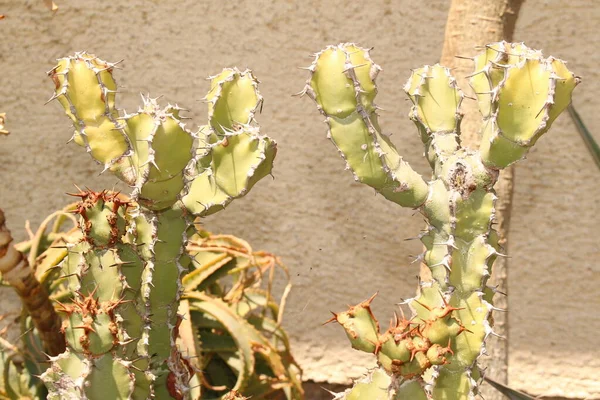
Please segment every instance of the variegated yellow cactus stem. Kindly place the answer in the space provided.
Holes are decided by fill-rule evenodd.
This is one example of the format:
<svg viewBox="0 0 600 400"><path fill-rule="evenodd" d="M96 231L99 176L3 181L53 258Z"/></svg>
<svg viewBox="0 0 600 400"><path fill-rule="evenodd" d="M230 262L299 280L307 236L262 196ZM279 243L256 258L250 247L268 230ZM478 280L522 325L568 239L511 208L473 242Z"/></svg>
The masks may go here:
<svg viewBox="0 0 600 400"><path fill-rule="evenodd" d="M432 179L427 181L411 168L381 129L374 99L377 92L375 80L381 68L371 60L368 50L349 43L328 47L317 54L304 92L315 100L329 127L328 135L340 152L357 180L374 188L387 199L402 206L419 210L429 224L418 236L426 248L418 258L430 268L433 280L420 283L417 296L407 301L413 313L410 319L396 317L383 333L370 310L370 299L334 317L344 328L354 348L376 354L379 368L357 382L355 386L337 397L356 400L411 399L457 400L476 398L482 374L477 364L479 356L485 353L485 339L493 333L492 318L494 289L487 285L494 259L502 255L494 225L496 195L493 188L500 170L522 159L571 101L571 93L579 81L561 60L549 57L520 43L499 42L485 46L484 51L473 59L475 70L470 79L483 118L481 126L482 137L478 151L462 147L460 141L461 103L464 97L449 69L440 65L426 66L413 70L404 88L412 103L410 117L416 125L425 148L425 155L433 171Z"/></svg>
<svg viewBox="0 0 600 400"><path fill-rule="evenodd" d="M131 202L112 192L82 191L74 195L81 198L75 212L79 217L82 240L68 246L68 254L62 265L62 278L67 281L73 299L60 307L67 346L66 352L51 358L51 367L41 376L49 391L49 399L170 399L186 399L190 397L190 380L194 371L175 345L182 316L176 314L183 290L182 279L191 261L185 250L189 234L194 234L193 219L220 211L234 199L244 196L256 182L270 173L276 150L276 142L261 133L253 116L263 102L252 72L227 69L213 77L210 91L206 98L208 105L208 124L193 132L182 122L181 107L170 105L161 108L155 98L143 97L143 106L136 113L126 114L116 108L117 85L113 77L114 65L87 53L77 53L70 57L62 58L49 74L54 83L55 92L52 98L58 100L73 123L74 129L72 140L84 148L103 169L110 171L132 188Z"/></svg>

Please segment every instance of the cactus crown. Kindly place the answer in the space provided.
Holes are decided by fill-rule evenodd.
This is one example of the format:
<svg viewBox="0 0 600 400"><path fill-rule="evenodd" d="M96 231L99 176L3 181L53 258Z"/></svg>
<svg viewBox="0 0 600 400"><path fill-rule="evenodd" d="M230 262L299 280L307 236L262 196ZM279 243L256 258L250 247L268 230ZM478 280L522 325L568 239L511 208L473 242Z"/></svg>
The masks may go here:
<svg viewBox="0 0 600 400"><path fill-rule="evenodd" d="M524 44L500 42L486 46L483 53L474 58L475 71L470 78L483 119L481 130L482 138L478 151L467 149L460 142L461 103L464 97L449 69L439 65L426 66L413 70L404 88L412 103L409 115L417 127L434 177L427 182L404 161L389 138L382 132L374 99L377 92L375 80L381 68L370 59L369 51L352 44L330 46L316 54L304 92L315 101L329 128L328 137L333 141L356 180L372 187L387 199L405 207L418 208L429 225L419 236L426 250L417 258L429 267L433 280L420 283L417 296L407 301L414 315L409 319L395 317L386 331L382 332L370 309L371 299L331 318L343 326L354 348L376 354L380 368L336 398L359 399L468 399L476 397L481 374L476 361L485 351L485 340L491 333L494 289L486 285L495 257L501 256L497 233L493 228L496 196L493 189L500 170L525 157L528 151L570 102L571 92L580 80L567 69L563 61L553 58L543 58L541 52L527 48Z"/></svg>

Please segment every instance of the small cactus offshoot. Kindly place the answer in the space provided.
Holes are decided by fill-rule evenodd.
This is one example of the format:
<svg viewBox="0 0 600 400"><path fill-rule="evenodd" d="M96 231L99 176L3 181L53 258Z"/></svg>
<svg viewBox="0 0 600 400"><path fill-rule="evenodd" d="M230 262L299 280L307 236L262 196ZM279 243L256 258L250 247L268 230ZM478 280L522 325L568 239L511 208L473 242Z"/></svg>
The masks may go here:
<svg viewBox="0 0 600 400"><path fill-rule="evenodd" d="M372 187L387 199L402 206L420 210L429 225L418 235L426 251L417 258L431 270L432 280L420 283L417 296L406 302L412 311L410 319L395 316L386 330L382 332L370 309L371 299L333 316L344 328L354 348L376 354L380 367L337 398L362 400L385 399L473 399L477 394L482 375L476 363L485 350L485 339L493 333L492 318L494 289L487 285L494 260L502 255L494 225L496 196L493 188L500 170L522 159L571 101L571 93L579 81L560 59L543 57L540 51L530 49L521 43L500 42L487 45L482 53L473 58L475 70L470 79L483 119L481 126L482 137L478 152L464 147L460 143L461 103L464 97L449 69L437 64L414 69L404 89L412 102L410 117L417 127L434 177L427 182L403 160L394 145L381 129L374 99L377 93L376 78L381 68L370 59L369 51L352 44L330 46L316 54L304 92L315 101L329 128L328 137L333 141L356 180Z"/></svg>

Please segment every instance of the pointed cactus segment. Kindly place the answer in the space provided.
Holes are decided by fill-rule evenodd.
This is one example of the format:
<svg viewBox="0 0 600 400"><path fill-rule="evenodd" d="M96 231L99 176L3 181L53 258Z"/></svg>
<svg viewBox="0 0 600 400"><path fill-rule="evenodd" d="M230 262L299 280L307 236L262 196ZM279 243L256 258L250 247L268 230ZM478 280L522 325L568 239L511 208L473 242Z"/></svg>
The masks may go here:
<svg viewBox="0 0 600 400"><path fill-rule="evenodd" d="M413 103L410 115L411 120L415 123L421 135L422 140L426 147L426 155L433 167L437 159L441 157L447 157L455 153L460 147L459 139L462 114L459 109L463 96L448 68L437 65L431 66L426 66L412 71L411 76L405 85L404 89Z"/></svg>
<svg viewBox="0 0 600 400"><path fill-rule="evenodd" d="M239 125L247 125L254 121L254 114L258 111L262 104L262 97L258 91L258 81L249 70L241 72L237 69L226 68L220 74L211 78L211 88L205 99L208 104L208 113L209 123L214 132L220 135L224 135L228 132L235 131Z"/></svg>
<svg viewBox="0 0 600 400"><path fill-rule="evenodd" d="M270 174L277 149L275 140L261 134L254 118L255 113L261 109L263 99L258 90L258 81L249 70L241 72L237 68L224 70L219 74L211 78L211 89L207 95L209 125L201 128L197 135L199 140L197 161L189 168L186 178L187 192L183 198L183 203L195 215L209 215L222 209L233 200L243 196L261 179Z"/></svg>
<svg viewBox="0 0 600 400"><path fill-rule="evenodd" d="M116 161L129 152L130 144L120 125L117 121L118 113L115 107L115 99L117 91L117 86L111 74L115 64L104 61L88 53L82 52L70 57L59 59L57 64L48 74L52 79L55 85L55 92L52 99L57 99L73 122L75 129L73 138L75 142L86 149L96 161L108 168Z"/></svg>
<svg viewBox="0 0 600 400"><path fill-rule="evenodd" d="M353 387L341 393L337 394L334 400L404 400L408 399L413 400L426 400L430 399L422 383L417 380L410 380L398 379L390 375L382 369L378 368L369 372L369 374L355 381Z"/></svg>
<svg viewBox="0 0 600 400"><path fill-rule="evenodd" d="M500 42L486 46L486 50L475 58L476 73L471 77L471 84L477 95L481 113L484 117L483 136L480 149L482 160L488 167L501 169L523 158L539 138L548 130L555 119L571 103L571 94L580 79L567 69L564 62L552 57L544 58L540 51L530 49L521 43L515 44Z"/></svg>
<svg viewBox="0 0 600 400"><path fill-rule="evenodd" d="M431 395L431 399L445 399L452 400L473 399L477 398L478 389L479 383L470 377L470 370L466 374L462 371L451 371L447 369L440 369L436 378L434 387L432 388Z"/></svg>
<svg viewBox="0 0 600 400"><path fill-rule="evenodd" d="M335 321L342 325L351 343L353 348L370 353L376 353L379 349L379 323L375 318L370 308L370 304L376 295L370 298L344 312L337 314L328 322Z"/></svg>
<svg viewBox="0 0 600 400"><path fill-rule="evenodd" d="M352 44L342 44L338 46L331 46L316 55L316 59L310 67L311 76L304 91L314 100L329 126L329 136L340 152L357 180L374 188L389 200L408 207L418 207L427 197L427 185L420 175L413 170L399 155L389 138L381 133L376 112L377 108L373 101L377 91L375 79L381 68L371 60L368 51Z"/></svg>
<svg viewBox="0 0 600 400"><path fill-rule="evenodd" d="M316 55L316 59L311 67L312 75L309 84L313 97L325 115L343 119L357 112L358 104L363 108L368 117L375 111L374 99L377 93L375 80L381 68L370 59L369 51L358 47L352 44L341 44L337 46L331 46Z"/></svg>
<svg viewBox="0 0 600 400"><path fill-rule="evenodd" d="M133 145L132 152L127 157L123 157L112 170L123 180L135 188L139 203L153 210L160 210L172 206L180 197L185 186L184 177L184 170L193 157L194 145L194 136L186 130L180 119L180 110L170 105L161 108L155 99L142 96L143 106L136 114L127 115L122 118L128 139Z"/></svg>
<svg viewBox="0 0 600 400"><path fill-rule="evenodd" d="M74 195L81 198L81 200L74 212L80 215L81 220L79 225L83 228L84 239L89 245L99 248L104 248L115 245L125 233L126 224L125 217L130 202L122 199L117 193L99 192L88 191L76 194Z"/></svg>

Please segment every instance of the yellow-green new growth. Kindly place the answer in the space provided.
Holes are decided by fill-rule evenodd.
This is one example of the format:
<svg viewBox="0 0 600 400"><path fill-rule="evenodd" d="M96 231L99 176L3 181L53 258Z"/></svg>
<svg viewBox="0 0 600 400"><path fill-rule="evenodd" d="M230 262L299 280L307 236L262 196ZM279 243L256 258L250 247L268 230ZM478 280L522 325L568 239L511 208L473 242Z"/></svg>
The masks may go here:
<svg viewBox="0 0 600 400"><path fill-rule="evenodd" d="M184 317L177 314L184 287L181 280L191 262L185 248L195 218L221 210L234 199L244 196L261 178L270 174L276 151L276 142L261 133L253 117L263 101L257 89L258 82L251 72L228 68L213 78L207 99L209 124L192 133L183 123L179 106L160 107L156 99L142 96L143 104L135 114L124 114L116 108L117 85L112 75L115 64L106 62L86 53L77 53L73 56L61 59L49 73L55 85L54 99L58 100L74 124L73 140L88 151L95 160L132 188L131 201L121 201L116 194L89 191L75 194L83 199L76 209L82 234L80 242L68 245L68 255L62 264L62 277L72 294L70 302L61 307L64 318L63 329L69 346L66 352L52 359L52 365L42 377L48 388L50 399L68 398L163 399L186 399L190 397L190 378L195 373L176 346L178 327Z"/></svg>
<svg viewBox="0 0 600 400"><path fill-rule="evenodd" d="M354 348L376 354L380 369L373 372L336 398L363 400L382 399L410 399L459 400L476 398L481 375L476 361L485 351L485 338L493 333L491 313L494 290L486 285L495 257L500 256L497 233L493 228L496 196L493 189L501 169L521 159L571 101L571 92L579 81L560 60L542 57L541 52L529 49L525 45L501 42L486 46L484 53L474 58L476 72L470 77L483 118L481 143L479 152L464 148L460 142L461 103L464 97L449 70L439 64L414 69L404 88L413 104L409 115L417 127L425 149L425 155L433 171L433 178L427 182L403 160L378 123L375 79L380 69L370 58L369 51L352 44L331 46L316 54L304 92L315 100L329 127L329 136L354 174L356 180L368 184L389 200L406 207L418 208L428 223L427 229L418 236L426 250L417 258L430 268L433 281L420 283L418 295L407 302L413 312L412 319L395 318L384 333L370 311L370 299L334 317L344 328Z"/></svg>
<svg viewBox="0 0 600 400"><path fill-rule="evenodd" d="M427 195L427 184L400 156L388 137L382 134L378 122L377 108L373 102L376 92L375 79L381 68L372 62L367 51L350 44L343 47L329 47L317 56L316 60L309 68L311 72L311 79L304 92L316 100L319 109L326 118L329 128L329 136L347 162L347 168L352 170L356 180L373 187L388 199L404 206L416 207L422 203Z"/></svg>
<svg viewBox="0 0 600 400"><path fill-rule="evenodd" d="M484 119L481 131L483 135L480 147L480 151L483 162L491 168L503 168L521 159L535 143L550 127L552 123L571 102L571 93L580 80L567 69L564 61L551 57L544 59L540 51L530 49L521 43L511 44L501 42L486 46L485 51L475 58L475 72L471 75L470 82L477 96L479 107Z"/></svg>

